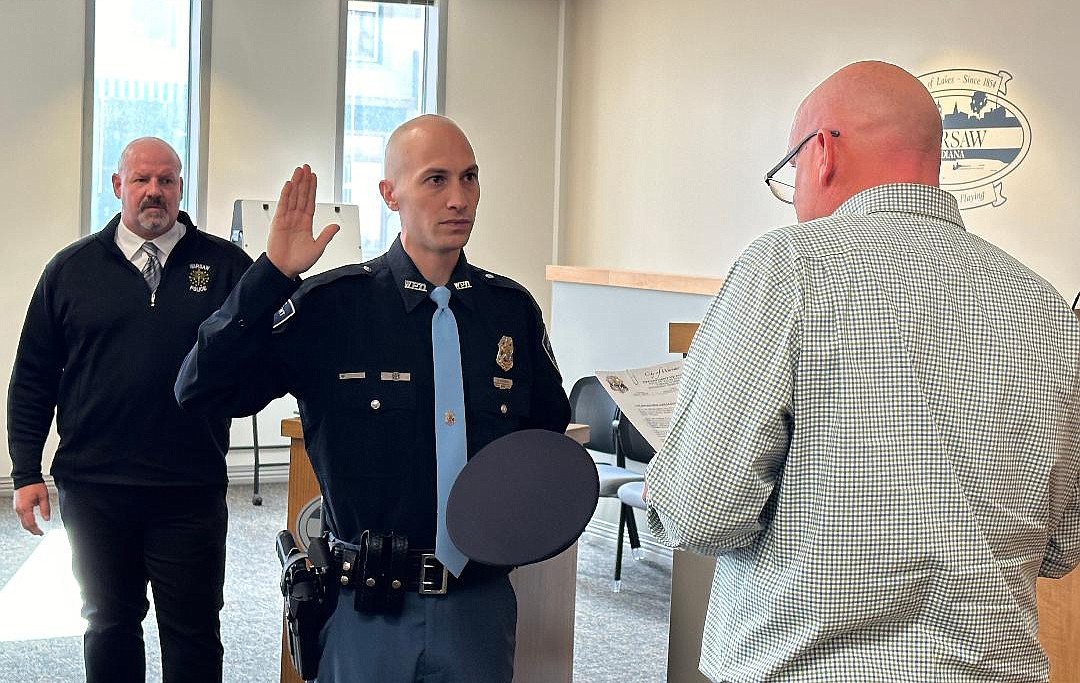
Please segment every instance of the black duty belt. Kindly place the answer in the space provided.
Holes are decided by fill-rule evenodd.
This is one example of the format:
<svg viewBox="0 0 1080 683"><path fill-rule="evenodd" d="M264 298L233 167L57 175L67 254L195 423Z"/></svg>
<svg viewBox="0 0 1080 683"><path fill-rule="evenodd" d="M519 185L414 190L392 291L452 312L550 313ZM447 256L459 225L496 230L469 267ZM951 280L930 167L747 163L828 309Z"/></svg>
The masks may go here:
<svg viewBox="0 0 1080 683"><path fill-rule="evenodd" d="M406 593L415 593L424 596L441 596L461 586L476 584L507 576L512 567L492 566L471 562L467 564L460 578L455 577L435 558L433 549L409 549L407 538L399 534L374 532L369 530L362 533L359 544L352 544L332 537L328 538L332 558L331 563L332 578L341 586L355 589L355 606L357 610L370 613L395 613L400 611Z"/></svg>
<svg viewBox="0 0 1080 683"><path fill-rule="evenodd" d="M363 532L359 545L333 539L330 545L336 574L341 586L355 590L354 606L357 610L366 613L394 614L400 612L406 593L413 592L423 596L438 596L447 594L451 582L448 570L436 559L432 550L409 550L407 537L399 534L368 531Z"/></svg>
<svg viewBox="0 0 1080 683"><path fill-rule="evenodd" d="M342 586L357 588L360 582L367 588L378 588L383 581L392 590L403 590L407 592L416 592L422 595L446 595L452 579L447 569L435 557L433 550L417 551L406 550L404 562L395 568L394 563L384 571L372 566L370 557L366 562L362 559L360 548L354 545L336 541L332 546L334 557L340 563L339 580Z"/></svg>

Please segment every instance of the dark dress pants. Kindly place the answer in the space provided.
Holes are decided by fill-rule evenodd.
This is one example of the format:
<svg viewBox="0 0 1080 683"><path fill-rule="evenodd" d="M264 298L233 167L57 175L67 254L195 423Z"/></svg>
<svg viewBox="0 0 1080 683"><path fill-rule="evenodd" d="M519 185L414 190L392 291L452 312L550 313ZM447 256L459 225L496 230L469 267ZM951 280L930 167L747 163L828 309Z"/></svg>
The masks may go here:
<svg viewBox="0 0 1080 683"><path fill-rule="evenodd" d="M83 597L82 615L89 623L83 639L87 683L140 683L145 680L145 661L142 622L150 605L145 594L148 581L153 591L161 643L163 679L166 683L221 681L223 649L220 640L219 612L222 607L227 516L224 486L150 486L99 484L62 481L58 483L60 511L72 550L72 566Z"/></svg>
<svg viewBox="0 0 1080 683"><path fill-rule="evenodd" d="M354 590L340 590L337 608L321 632L322 652L317 683L510 683L513 674L517 613L516 597L508 576L502 576L471 585L456 585L444 596L421 596L415 593L406 594L402 612L393 616L365 614L353 609Z"/></svg>

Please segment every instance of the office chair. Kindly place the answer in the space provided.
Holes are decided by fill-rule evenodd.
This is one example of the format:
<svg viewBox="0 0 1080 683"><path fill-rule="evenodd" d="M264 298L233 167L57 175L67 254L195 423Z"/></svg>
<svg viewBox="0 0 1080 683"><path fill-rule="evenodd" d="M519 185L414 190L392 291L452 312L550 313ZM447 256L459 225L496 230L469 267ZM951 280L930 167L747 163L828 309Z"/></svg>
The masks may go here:
<svg viewBox="0 0 1080 683"><path fill-rule="evenodd" d="M617 489L615 495L620 501L620 534L617 542L614 590L618 592L621 582L621 563L623 542L621 528L625 524L631 544L632 554L635 560L643 559L633 508L645 509L645 504L642 498L644 483L644 475L639 475L636 479L622 484ZM630 460L647 465L655 455L655 450L626 417L620 414L616 427L616 441L617 449L623 461ZM636 491L636 499L632 493Z"/></svg>
<svg viewBox="0 0 1080 683"><path fill-rule="evenodd" d="M601 497L617 499L619 487L627 483L643 481L643 475L626 468L615 433L622 415L596 376L585 376L576 381L570 392L571 422L589 425L591 437L584 445L594 458L612 458L614 463L596 462ZM640 543L632 514L626 506L620 504L616 562L612 588L614 593L620 591L623 541L623 529L627 529L634 558L641 559Z"/></svg>

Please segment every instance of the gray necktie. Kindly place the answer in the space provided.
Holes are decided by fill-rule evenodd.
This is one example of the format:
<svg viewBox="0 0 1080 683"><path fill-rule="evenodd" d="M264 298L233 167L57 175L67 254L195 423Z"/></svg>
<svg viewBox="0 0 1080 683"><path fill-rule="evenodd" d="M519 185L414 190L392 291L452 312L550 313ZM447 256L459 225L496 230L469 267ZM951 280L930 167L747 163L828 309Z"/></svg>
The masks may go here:
<svg viewBox="0 0 1080 683"><path fill-rule="evenodd" d="M141 248L146 254L148 258L142 270L142 274L152 295L154 294L159 286L162 272L162 267L158 257L159 250L153 242L148 241L143 243Z"/></svg>
<svg viewBox="0 0 1080 683"><path fill-rule="evenodd" d="M432 320L432 338L435 398L435 427L437 466L438 502L436 540L436 558L455 576L459 576L468 560L449 537L445 522L446 504L452 486L467 459L466 425L459 337L456 318L448 305L451 292L444 286L438 286L431 292L430 297L438 306Z"/></svg>

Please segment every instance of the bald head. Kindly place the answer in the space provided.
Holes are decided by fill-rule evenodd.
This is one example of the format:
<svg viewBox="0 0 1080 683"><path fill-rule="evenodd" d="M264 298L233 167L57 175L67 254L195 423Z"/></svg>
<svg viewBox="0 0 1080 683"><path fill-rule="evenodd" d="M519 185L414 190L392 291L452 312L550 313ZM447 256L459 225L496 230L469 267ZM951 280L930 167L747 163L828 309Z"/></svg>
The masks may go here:
<svg viewBox="0 0 1080 683"><path fill-rule="evenodd" d="M434 114L425 114L407 121L394 130L387 142L384 159L384 174L386 179L393 181L399 179L402 173L418 162L423 163L423 159L419 158L433 139L439 139L467 148L469 155L473 154L472 147L464 133L455 122L446 117Z"/></svg>
<svg viewBox="0 0 1080 683"><path fill-rule="evenodd" d="M182 163L179 156L173 147L160 138L147 136L135 139L127 144L122 152L118 161L118 172L122 175L127 165L135 156L152 154L156 156L162 155L171 157L174 161L176 174L180 177L182 170Z"/></svg>
<svg viewBox="0 0 1080 683"><path fill-rule="evenodd" d="M808 145L810 154L800 153L796 164L797 172L796 207L801 221L827 215L849 197L867 188L889 183L914 183L937 186L939 182L941 138L941 118L935 102L923 84L903 69L885 62L865 61L851 64L834 73L811 92L799 107L791 131L792 145L816 130L841 132L838 138L822 135ZM811 175L798 167L811 159L828 164L825 168L816 166Z"/></svg>
<svg viewBox="0 0 1080 683"><path fill-rule="evenodd" d="M480 195L479 172L472 147L464 133L452 120L436 115L423 115L403 124L390 135L385 153L385 177L379 184L380 193L387 207L399 215L401 226L401 244L425 278L435 284L445 284L470 236Z"/></svg>
<svg viewBox="0 0 1080 683"><path fill-rule="evenodd" d="M115 196L121 200L121 220L126 227L144 240L152 240L169 231L176 222L183 193L180 158L169 144L158 138L144 137L130 142L124 149L119 159L117 172L112 177L112 184Z"/></svg>

